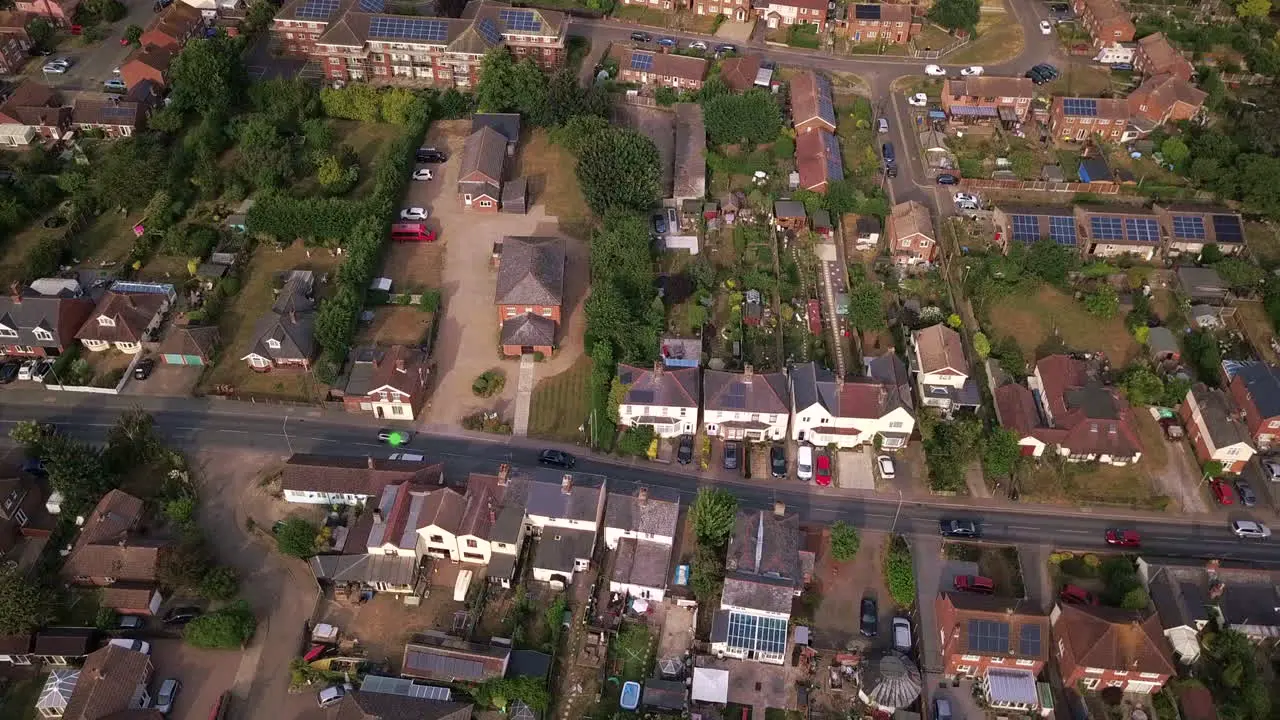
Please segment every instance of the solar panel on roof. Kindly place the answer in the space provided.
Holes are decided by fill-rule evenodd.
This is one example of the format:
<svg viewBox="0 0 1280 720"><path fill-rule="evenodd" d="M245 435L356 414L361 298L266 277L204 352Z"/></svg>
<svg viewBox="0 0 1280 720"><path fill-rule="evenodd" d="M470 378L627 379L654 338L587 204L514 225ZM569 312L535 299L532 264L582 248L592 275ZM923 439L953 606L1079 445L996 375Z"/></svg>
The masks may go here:
<svg viewBox="0 0 1280 720"><path fill-rule="evenodd" d="M361 11L372 13L382 13L385 9L385 0L359 0L358 5Z"/></svg>
<svg viewBox="0 0 1280 720"><path fill-rule="evenodd" d="M1097 100L1089 98L1065 98L1063 101L1064 109L1064 113L1069 116L1084 117L1097 117Z"/></svg>
<svg viewBox="0 0 1280 720"><path fill-rule="evenodd" d="M486 40L491 43L496 44L501 42L501 35L492 20L488 18L484 18L477 23L476 28L477 32Z"/></svg>
<svg viewBox="0 0 1280 720"><path fill-rule="evenodd" d="M725 407L729 409L745 409L746 405L746 389L745 384L739 381L733 381L728 386L722 401Z"/></svg>
<svg viewBox="0 0 1280 720"><path fill-rule="evenodd" d="M1233 215L1220 215L1213 215L1211 219L1213 226L1216 239L1220 242L1243 242L1244 238L1239 216Z"/></svg>
<svg viewBox="0 0 1280 720"><path fill-rule="evenodd" d="M1160 238L1159 226L1156 220L1148 218L1124 218L1125 233L1131 241L1144 242L1158 242Z"/></svg>
<svg viewBox="0 0 1280 720"><path fill-rule="evenodd" d="M336 11L339 5L339 0L308 0L295 11L296 17L310 20L324 19Z"/></svg>
<svg viewBox="0 0 1280 720"><path fill-rule="evenodd" d="M970 650L983 652L1000 653L1006 653L1009 649L1009 627L1008 623L986 620L976 620L969 620L968 646Z"/></svg>
<svg viewBox="0 0 1280 720"><path fill-rule="evenodd" d="M645 404L652 403L654 400L655 394L653 390L632 390L628 395L628 400L637 404Z"/></svg>
<svg viewBox="0 0 1280 720"><path fill-rule="evenodd" d="M653 56L647 53L633 52L631 58L631 69L638 71L647 72L652 70L654 60Z"/></svg>
<svg viewBox="0 0 1280 720"><path fill-rule="evenodd" d="M360 691L404 696L428 700L446 701L451 700L451 692L449 688L420 684L406 678L400 678L371 675L367 675L361 684Z"/></svg>
<svg viewBox="0 0 1280 720"><path fill-rule="evenodd" d="M1173 234L1177 237L1184 239L1206 239L1206 230L1203 219L1199 216L1173 216L1172 221Z"/></svg>
<svg viewBox="0 0 1280 720"><path fill-rule="evenodd" d="M816 79L815 84L817 109L819 117L829 122L834 126L836 124L836 120L833 103L832 90L829 80L825 76L819 75L815 75Z"/></svg>
<svg viewBox="0 0 1280 720"><path fill-rule="evenodd" d="M1091 234L1095 240L1118 240L1123 238L1122 225L1120 218L1095 216L1090 218Z"/></svg>
<svg viewBox="0 0 1280 720"><path fill-rule="evenodd" d="M1026 656L1035 656L1041 654L1041 627L1037 625L1028 624L1021 626L1019 641L1019 654Z"/></svg>
<svg viewBox="0 0 1280 720"><path fill-rule="evenodd" d="M1038 217L1031 215L1011 215L1011 222L1012 226L1011 231L1014 240L1022 242L1033 243L1041 239Z"/></svg>
<svg viewBox="0 0 1280 720"><path fill-rule="evenodd" d="M529 32L541 32L542 24L538 15L531 10L511 9L501 9L499 13L499 17L509 30Z"/></svg>
<svg viewBox="0 0 1280 720"><path fill-rule="evenodd" d="M786 619L756 616L743 613L731 612L729 618L727 643L731 648L775 655L780 655L785 651L787 636L788 623Z"/></svg>
<svg viewBox="0 0 1280 720"><path fill-rule="evenodd" d="M448 35L448 25L446 21L396 17L374 17L370 23L370 36L376 37L434 42L444 42Z"/></svg>
<svg viewBox="0 0 1280 720"><path fill-rule="evenodd" d="M822 138L825 154L827 177L831 180L842 180L844 175L843 170L842 159L836 138L833 134L827 133L823 133Z"/></svg>
<svg viewBox="0 0 1280 720"><path fill-rule="evenodd" d="M881 19L881 6L878 4L855 5L855 19L868 20L877 20Z"/></svg>
<svg viewBox="0 0 1280 720"><path fill-rule="evenodd" d="M1073 217L1069 216L1052 216L1049 218L1050 228L1050 239L1056 243L1062 245L1075 245L1077 241L1076 230L1076 225Z"/></svg>

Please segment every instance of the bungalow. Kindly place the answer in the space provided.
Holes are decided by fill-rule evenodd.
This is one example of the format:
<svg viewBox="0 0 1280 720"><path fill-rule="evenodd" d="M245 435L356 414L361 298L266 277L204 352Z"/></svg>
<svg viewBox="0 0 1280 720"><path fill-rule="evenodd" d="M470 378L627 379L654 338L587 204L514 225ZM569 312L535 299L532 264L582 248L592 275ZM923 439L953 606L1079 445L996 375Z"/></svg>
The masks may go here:
<svg viewBox="0 0 1280 720"><path fill-rule="evenodd" d="M361 347L352 352L351 366L342 395L343 406L348 412L372 414L375 418L413 421L425 399L430 370L427 355L419 349L401 345L393 345L387 348L373 347Z"/></svg>
<svg viewBox="0 0 1280 720"><path fill-rule="evenodd" d="M1256 451L1250 443L1248 430L1238 417L1226 394L1220 390L1211 389L1202 384L1196 384L1187 393L1179 411L1197 458L1202 465L1209 462L1221 463L1223 473L1240 474Z"/></svg>
<svg viewBox="0 0 1280 720"><path fill-rule="evenodd" d="M780 440L785 438L791 405L786 374L780 373L755 373L751 365L746 365L741 374L707 369L704 375L703 414L703 428L708 437L722 437L727 439Z"/></svg>
<svg viewBox="0 0 1280 720"><path fill-rule="evenodd" d="M932 263L937 253L937 244L931 216L927 208L919 201L912 200L894 205L889 216L887 230L890 252L898 266L912 266Z"/></svg>
<svg viewBox="0 0 1280 720"><path fill-rule="evenodd" d="M1059 671L1065 686L1073 687L1080 683L1087 691L1115 687L1126 693L1149 694L1158 691L1177 671L1172 659L1172 649L1163 634L1158 615L1106 607L1059 604L1050 616Z"/></svg>
<svg viewBox="0 0 1280 720"><path fill-rule="evenodd" d="M75 336L87 350L98 352L113 346L123 354L136 354L141 351L143 342L156 339L159 326L170 306L171 298L166 294L109 290L102 297L87 321L80 328Z"/></svg>
<svg viewBox="0 0 1280 720"><path fill-rule="evenodd" d="M511 647L501 645L484 645L468 642L450 637L441 632L430 630L413 636L413 640L404 647L401 677L448 683L467 683L478 684L493 679L504 677L510 660Z"/></svg>
<svg viewBox="0 0 1280 720"><path fill-rule="evenodd" d="M77 539L62 568L62 573L72 584L102 588L101 605L121 613L151 615L157 612L163 599L159 591L159 564L165 547L140 532L143 508L143 501L120 490L112 490L100 500L86 520Z"/></svg>
<svg viewBox="0 0 1280 720"><path fill-rule="evenodd" d="M1087 256L1102 257L1115 257L1126 254L1131 255L1142 261L1151 261L1162 245L1162 236L1159 222L1154 212L1135 207L1124 210L1096 207L1076 206L1075 215L1083 251Z"/></svg>
<svg viewBox="0 0 1280 720"><path fill-rule="evenodd" d="M813 362L792 366L790 374L792 410L792 439L820 446L831 445L847 448L878 441L884 449L904 448L915 426L909 397L904 398L899 385L868 377L847 381Z"/></svg>
<svg viewBox="0 0 1280 720"><path fill-rule="evenodd" d="M618 380L628 388L619 407L621 425L629 427L651 425L658 437L672 437L694 433L697 426L700 392L699 368L666 368L660 361L650 369L643 369L623 364L618 365Z"/></svg>
<svg viewBox="0 0 1280 720"><path fill-rule="evenodd" d="M280 483L284 498L288 502L325 505L362 505L380 494L383 488L390 484L409 482L420 485L443 485L443 465L398 460L307 454L294 454L286 462L280 474Z"/></svg>
<svg viewBox="0 0 1280 720"><path fill-rule="evenodd" d="M833 93L831 82L826 76L809 69L798 71L791 81L790 87L792 124L797 136L820 129L833 133L837 131L837 120L835 115Z"/></svg>
<svg viewBox="0 0 1280 720"><path fill-rule="evenodd" d="M1207 244L1214 244L1222 254L1232 255L1240 253L1244 248L1244 238L1242 218L1239 213L1224 207L1210 207L1180 204L1163 205L1157 204L1154 208L1165 235L1169 238L1167 252L1174 255L1186 254L1198 255Z"/></svg>
<svg viewBox="0 0 1280 720"><path fill-rule="evenodd" d="M251 351L242 357L255 371L264 372L283 367L308 368L317 351L317 345L314 334L315 322L313 291L314 278L312 272L295 270L290 272L271 309L258 320L249 346Z"/></svg>
<svg viewBox="0 0 1280 720"><path fill-rule="evenodd" d="M484 125L467 137L459 167L457 192L465 207L485 212L497 212L500 208L506 159L507 138L491 127Z"/></svg>
<svg viewBox="0 0 1280 720"><path fill-rule="evenodd" d="M917 391L923 404L949 414L957 410L976 410L981 401L980 392L975 378L971 376L959 333L943 324L939 324L910 332L907 352L911 371L915 375Z"/></svg>
<svg viewBox="0 0 1280 720"><path fill-rule="evenodd" d="M1280 436L1280 368L1258 361L1239 363L1230 378L1229 391L1237 407L1241 409L1251 438L1259 450L1269 450Z"/></svg>
<svg viewBox="0 0 1280 720"><path fill-rule="evenodd" d="M615 44L610 49L609 56L619 64L619 81L638 84L647 87L665 87L681 90L697 90L701 88L707 74L708 59L701 57L678 55Z"/></svg>

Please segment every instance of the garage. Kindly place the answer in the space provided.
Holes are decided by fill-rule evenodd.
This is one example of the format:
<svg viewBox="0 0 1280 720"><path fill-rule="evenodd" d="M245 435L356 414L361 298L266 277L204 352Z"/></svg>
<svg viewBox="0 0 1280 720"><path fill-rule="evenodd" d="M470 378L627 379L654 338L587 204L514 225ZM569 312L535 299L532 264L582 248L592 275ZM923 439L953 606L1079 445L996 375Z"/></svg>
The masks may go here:
<svg viewBox="0 0 1280 720"><path fill-rule="evenodd" d="M211 356L218 343L218 332L216 327L173 327L160 345L159 352L164 363L168 365L189 366L203 366L209 364Z"/></svg>

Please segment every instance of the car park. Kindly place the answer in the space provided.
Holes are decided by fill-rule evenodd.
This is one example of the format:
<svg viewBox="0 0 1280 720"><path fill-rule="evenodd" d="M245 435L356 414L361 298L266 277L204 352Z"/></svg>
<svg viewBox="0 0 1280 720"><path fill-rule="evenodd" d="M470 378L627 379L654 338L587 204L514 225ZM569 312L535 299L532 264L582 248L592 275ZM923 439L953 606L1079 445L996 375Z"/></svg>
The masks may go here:
<svg viewBox="0 0 1280 720"><path fill-rule="evenodd" d="M134 378L140 381L144 381L149 378L153 371L156 363L154 358L148 357L140 360L134 369Z"/></svg>
<svg viewBox="0 0 1280 720"><path fill-rule="evenodd" d="M709 48L705 42L699 40L695 40L690 43L688 47L694 50L705 51Z"/></svg>
<svg viewBox="0 0 1280 720"><path fill-rule="evenodd" d="M429 212L426 208L420 207L410 207L403 209L400 213L400 219L412 221L416 220L426 220L429 216Z"/></svg>
<svg viewBox="0 0 1280 720"><path fill-rule="evenodd" d="M981 538L981 527L977 522L969 520L953 519L941 519L940 524L941 534L946 537L973 538Z"/></svg>
<svg viewBox="0 0 1280 720"><path fill-rule="evenodd" d="M1244 479L1237 479L1234 483L1235 489L1240 499L1242 505L1246 507L1254 507L1257 503L1257 497L1252 488Z"/></svg>
<svg viewBox="0 0 1280 720"><path fill-rule="evenodd" d="M1039 22L1039 28L1042 35L1048 35L1052 34L1053 30L1052 24L1048 20L1043 20Z"/></svg>
<svg viewBox="0 0 1280 720"><path fill-rule="evenodd" d="M901 616L892 619L892 641L894 649L907 654L912 649L913 645L911 630L911 622L909 618Z"/></svg>
<svg viewBox="0 0 1280 720"><path fill-rule="evenodd" d="M917 93L907 96L907 101L910 106L917 107L925 107L928 103L928 96L924 93Z"/></svg>
<svg viewBox="0 0 1280 720"><path fill-rule="evenodd" d="M933 76L946 76L946 70L935 64L925 65L924 71L926 75Z"/></svg>
<svg viewBox="0 0 1280 720"><path fill-rule="evenodd" d="M821 486L829 486L832 484L831 463L831 456L824 453L817 456L816 461L816 483Z"/></svg>
<svg viewBox="0 0 1280 720"><path fill-rule="evenodd" d="M1234 496L1230 487L1220 479L1216 479L1210 480L1210 489L1216 501L1222 505L1230 505L1234 504Z"/></svg>
<svg viewBox="0 0 1280 720"><path fill-rule="evenodd" d="M564 469L572 469L576 464L576 458L570 454L559 450L549 449L540 452L538 460L539 464L547 466L558 467Z"/></svg>
<svg viewBox="0 0 1280 720"><path fill-rule="evenodd" d="M813 447L809 445L801 445L798 450L797 459L797 477L801 480L810 480L813 476L813 462L814 454Z"/></svg>
<svg viewBox="0 0 1280 720"><path fill-rule="evenodd" d="M878 610L875 598L868 596L862 599L860 611L860 630L861 634L867 637L875 637L878 633Z"/></svg>
<svg viewBox="0 0 1280 720"><path fill-rule="evenodd" d="M775 478L784 478L787 474L787 460L785 447L779 444L775 444L770 447L770 468L771 476Z"/></svg>
<svg viewBox="0 0 1280 720"><path fill-rule="evenodd" d="M647 43L651 41L653 37L649 34L644 32L635 31L630 34L630 39L636 42Z"/></svg>
<svg viewBox="0 0 1280 720"><path fill-rule="evenodd" d="M954 579L954 587L956 591L983 594L993 594L995 589L994 586L994 581L987 577L976 575L957 575Z"/></svg>
<svg viewBox="0 0 1280 720"><path fill-rule="evenodd" d="M1135 531L1126 529L1113 528L1109 529L1105 532L1105 540L1108 545L1120 547L1141 547L1141 541L1140 535Z"/></svg>
<svg viewBox="0 0 1280 720"><path fill-rule="evenodd" d="M1232 531L1237 537L1242 538L1264 539L1270 537L1271 533L1270 529L1266 526L1255 521L1247 520L1232 521L1230 526Z"/></svg>
<svg viewBox="0 0 1280 720"><path fill-rule="evenodd" d="M677 462L682 465L686 465L691 463L693 454L693 444L694 440L693 436L688 434L680 436L677 452Z"/></svg>
<svg viewBox="0 0 1280 720"><path fill-rule="evenodd" d="M887 455L880 455L876 457L876 463L882 478L891 479L895 478L895 467L893 459Z"/></svg>
<svg viewBox="0 0 1280 720"><path fill-rule="evenodd" d="M424 147L417 150L415 154L415 161L421 163L443 163L447 161L447 155L442 151L433 147Z"/></svg>
<svg viewBox="0 0 1280 720"><path fill-rule="evenodd" d="M200 608L187 606L174 608L168 611L163 619L164 624L169 625L185 625L202 615Z"/></svg>
<svg viewBox="0 0 1280 720"><path fill-rule="evenodd" d="M722 464L724 469L729 470L736 470L739 466L741 451L741 447L739 441L727 441L724 443Z"/></svg>
<svg viewBox="0 0 1280 720"><path fill-rule="evenodd" d="M1070 584L1065 584L1060 592L1059 599L1064 602L1069 604L1096 605L1100 604L1097 597L1092 593L1078 586Z"/></svg>
<svg viewBox="0 0 1280 720"><path fill-rule="evenodd" d="M181 686L179 681L174 678L168 678L163 681L155 697L153 708L165 714L171 712L177 694Z"/></svg>
<svg viewBox="0 0 1280 720"><path fill-rule="evenodd" d="M961 75L966 77L981 76L985 71L984 66L971 66L965 68L960 71Z"/></svg>
<svg viewBox="0 0 1280 720"><path fill-rule="evenodd" d="M420 168L413 171L412 179L416 181L429 181L434 179L434 175L432 170L428 168Z"/></svg>
<svg viewBox="0 0 1280 720"><path fill-rule="evenodd" d="M673 38L667 37L662 37L657 40L657 44L663 47L673 48L677 45L677 41Z"/></svg>
<svg viewBox="0 0 1280 720"><path fill-rule="evenodd" d="M959 178L955 175L947 173L937 175L936 180L937 184L942 185L955 185L959 183Z"/></svg>

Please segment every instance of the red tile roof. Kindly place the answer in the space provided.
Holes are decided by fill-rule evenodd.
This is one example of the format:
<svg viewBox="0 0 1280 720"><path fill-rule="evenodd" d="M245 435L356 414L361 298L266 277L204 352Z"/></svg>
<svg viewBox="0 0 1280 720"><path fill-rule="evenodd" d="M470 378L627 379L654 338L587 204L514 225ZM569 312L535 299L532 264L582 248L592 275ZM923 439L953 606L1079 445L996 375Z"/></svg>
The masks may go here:
<svg viewBox="0 0 1280 720"><path fill-rule="evenodd" d="M1034 434L1044 442L1058 445L1078 454L1107 454L1119 457L1128 457L1142 451L1142 445L1133 424L1132 409L1115 387L1105 386L1096 378L1092 377L1085 362L1065 355L1052 355L1038 361L1036 368L1042 385L1044 402L1052 419L1053 427L1036 429Z"/></svg>
<svg viewBox="0 0 1280 720"><path fill-rule="evenodd" d="M1063 655L1078 667L1175 675L1177 671L1172 659L1172 649L1162 630L1158 614L1153 612L1144 617L1141 613L1113 608L1060 604L1059 609L1060 615L1054 627L1054 635L1064 641L1066 651Z"/></svg>

